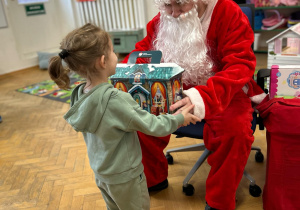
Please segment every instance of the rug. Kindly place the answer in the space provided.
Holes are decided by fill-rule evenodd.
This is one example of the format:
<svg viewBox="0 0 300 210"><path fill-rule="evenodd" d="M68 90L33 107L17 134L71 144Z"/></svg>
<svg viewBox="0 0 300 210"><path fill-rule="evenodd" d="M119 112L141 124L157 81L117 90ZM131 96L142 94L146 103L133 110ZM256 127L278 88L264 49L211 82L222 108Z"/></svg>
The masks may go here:
<svg viewBox="0 0 300 210"><path fill-rule="evenodd" d="M18 92L26 93L32 95L43 97L53 100L62 102L66 103L70 103L70 97L73 89L79 84L86 81L85 80L85 79L76 74L72 73L74 74L70 74L69 79L70 77L70 82L71 90L65 90L61 89L56 85L54 81L50 80L43 81L38 83L34 84L21 88L17 89Z"/></svg>

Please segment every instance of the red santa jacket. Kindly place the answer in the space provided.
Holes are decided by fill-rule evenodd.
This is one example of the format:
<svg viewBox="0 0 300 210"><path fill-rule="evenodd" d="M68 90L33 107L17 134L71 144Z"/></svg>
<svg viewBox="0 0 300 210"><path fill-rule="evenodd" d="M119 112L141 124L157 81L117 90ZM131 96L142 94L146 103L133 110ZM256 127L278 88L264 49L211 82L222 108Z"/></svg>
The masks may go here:
<svg viewBox="0 0 300 210"><path fill-rule="evenodd" d="M216 74L209 78L206 85L200 85L193 87L184 86L184 93L189 97L194 105L195 103L194 114L202 119L209 117L224 111L236 93L242 89L245 91L254 103L258 104L264 99L265 95L263 91L255 82L252 78L255 70L256 59L251 46L254 40L253 32L246 15L241 10L239 6L231 0L218 0L212 14L211 21L208 30L206 39L209 51L208 54L214 62L213 70ZM160 13L147 24L147 34L145 38L136 44L134 51L144 51L153 50L153 42L156 36L160 17ZM125 64L127 62L129 55L123 61ZM141 60L137 62L143 62Z"/></svg>

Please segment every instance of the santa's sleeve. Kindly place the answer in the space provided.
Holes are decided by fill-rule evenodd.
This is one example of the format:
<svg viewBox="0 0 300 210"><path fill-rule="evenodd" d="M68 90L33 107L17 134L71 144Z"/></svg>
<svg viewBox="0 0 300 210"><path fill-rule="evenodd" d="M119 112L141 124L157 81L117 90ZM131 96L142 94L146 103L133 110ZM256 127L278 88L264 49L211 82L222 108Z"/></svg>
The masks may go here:
<svg viewBox="0 0 300 210"><path fill-rule="evenodd" d="M255 70L256 59L251 46L254 40L253 31L246 17L237 5L230 4L226 1L229 4L217 4L212 17L209 30L207 36L207 40L213 42L212 47L211 55L213 58L215 65L214 67L215 75L209 78L206 85L199 85L184 91L185 95L189 96L194 105L195 103L194 114L200 118L204 119L224 111L229 104L236 93L242 89L247 93L249 97L253 97L256 94L262 94L263 92L255 83L252 78Z"/></svg>
<svg viewBox="0 0 300 210"><path fill-rule="evenodd" d="M257 105L261 103L265 98L267 95L259 85L253 80L253 79L249 81L243 88L244 91L255 105Z"/></svg>
<svg viewBox="0 0 300 210"><path fill-rule="evenodd" d="M159 22L160 16L160 14L158 14L150 21L149 21L146 28L147 28L147 35L140 41L136 43L135 48L135 49L122 60L121 63L127 63L130 54L135 51L147 51L152 50L152 46L154 37L156 33L156 29ZM146 63L146 61L144 59L140 58L137 61L137 63Z"/></svg>

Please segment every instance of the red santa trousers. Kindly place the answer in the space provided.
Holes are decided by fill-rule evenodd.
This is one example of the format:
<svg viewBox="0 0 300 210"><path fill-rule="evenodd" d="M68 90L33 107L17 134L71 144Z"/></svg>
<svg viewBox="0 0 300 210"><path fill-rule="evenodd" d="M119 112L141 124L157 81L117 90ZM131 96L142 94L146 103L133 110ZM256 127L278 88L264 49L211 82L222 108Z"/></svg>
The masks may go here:
<svg viewBox="0 0 300 210"><path fill-rule="evenodd" d="M207 160L211 168L206 183L206 200L209 205L220 210L230 209L235 209L235 205L236 191L242 177L247 160L251 150L251 146L254 140L253 133L251 126L253 110L249 97L241 90L234 97L224 112L206 120L206 123L204 127L204 142L207 149L213 152L212 153Z"/></svg>
<svg viewBox="0 0 300 210"><path fill-rule="evenodd" d="M170 139L170 135L163 137L158 137L150 136L140 132L137 132L139 138L142 151L142 162L144 166L144 172L147 180L147 184L148 188L158 184L166 179L167 179L168 173L168 163L163 151L166 147L168 144Z"/></svg>

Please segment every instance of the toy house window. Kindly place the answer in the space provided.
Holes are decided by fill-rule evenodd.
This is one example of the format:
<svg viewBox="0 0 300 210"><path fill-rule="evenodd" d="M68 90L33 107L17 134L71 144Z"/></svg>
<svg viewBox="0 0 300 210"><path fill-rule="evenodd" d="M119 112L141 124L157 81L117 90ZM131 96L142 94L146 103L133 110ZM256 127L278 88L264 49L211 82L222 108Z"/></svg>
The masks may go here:
<svg viewBox="0 0 300 210"><path fill-rule="evenodd" d="M282 47L281 54L281 55L296 56L299 54L300 50L300 40L299 38L295 38L285 37L287 38L282 38L282 44L281 49Z"/></svg>

